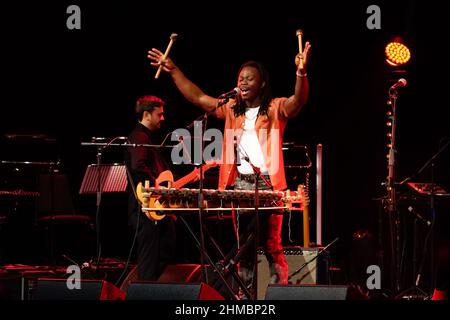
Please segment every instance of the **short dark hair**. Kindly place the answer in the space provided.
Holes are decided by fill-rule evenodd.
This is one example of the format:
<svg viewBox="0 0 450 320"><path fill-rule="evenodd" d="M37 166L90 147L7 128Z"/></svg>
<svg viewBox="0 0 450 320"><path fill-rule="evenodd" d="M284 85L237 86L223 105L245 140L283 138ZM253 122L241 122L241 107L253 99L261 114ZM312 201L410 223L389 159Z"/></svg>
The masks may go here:
<svg viewBox="0 0 450 320"><path fill-rule="evenodd" d="M155 108L157 108L161 107L165 105L164 101L158 97L151 95L147 95L145 96L139 97L136 102L135 109L139 120L142 120L143 115L144 111L147 111L151 113Z"/></svg>

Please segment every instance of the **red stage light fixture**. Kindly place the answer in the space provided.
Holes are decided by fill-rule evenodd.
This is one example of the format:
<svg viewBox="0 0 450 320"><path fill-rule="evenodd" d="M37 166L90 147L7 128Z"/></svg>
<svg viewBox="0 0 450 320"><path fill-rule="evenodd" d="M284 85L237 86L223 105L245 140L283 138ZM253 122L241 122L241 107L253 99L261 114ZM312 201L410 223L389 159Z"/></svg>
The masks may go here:
<svg viewBox="0 0 450 320"><path fill-rule="evenodd" d="M386 59L387 63L394 67L406 64L410 59L411 55L410 51L407 46L399 42L392 42L387 45L385 49Z"/></svg>

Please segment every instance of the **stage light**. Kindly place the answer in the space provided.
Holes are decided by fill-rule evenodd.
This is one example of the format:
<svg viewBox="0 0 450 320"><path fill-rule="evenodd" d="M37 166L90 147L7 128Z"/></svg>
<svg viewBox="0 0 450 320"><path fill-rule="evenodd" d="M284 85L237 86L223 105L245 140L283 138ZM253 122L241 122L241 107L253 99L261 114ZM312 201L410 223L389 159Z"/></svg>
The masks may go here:
<svg viewBox="0 0 450 320"><path fill-rule="evenodd" d="M386 59L387 63L391 65L392 66L398 66L406 64L410 59L411 55L410 51L407 46L399 42L392 42L387 45L385 49Z"/></svg>

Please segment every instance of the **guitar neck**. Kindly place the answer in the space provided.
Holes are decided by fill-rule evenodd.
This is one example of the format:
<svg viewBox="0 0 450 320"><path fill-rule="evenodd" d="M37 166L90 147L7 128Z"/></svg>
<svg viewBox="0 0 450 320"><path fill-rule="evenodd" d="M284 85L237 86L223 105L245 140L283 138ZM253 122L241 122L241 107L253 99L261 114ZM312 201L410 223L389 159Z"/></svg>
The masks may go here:
<svg viewBox="0 0 450 320"><path fill-rule="evenodd" d="M178 189L185 185L186 184L187 184L192 181L191 180L195 178L195 172L192 172L188 174L188 175L181 178L176 181L172 184L172 188Z"/></svg>
<svg viewBox="0 0 450 320"><path fill-rule="evenodd" d="M181 178L176 181L172 184L172 188L178 189L191 182L196 180L200 178L200 169L202 169L203 173L210 169L211 168L215 167L218 165L215 161L214 163L209 163L203 164L201 168L195 168L192 172Z"/></svg>
<svg viewBox="0 0 450 320"><path fill-rule="evenodd" d="M303 245L306 249L307 248L310 246L309 223L309 211L308 204L305 204L303 212Z"/></svg>
<svg viewBox="0 0 450 320"><path fill-rule="evenodd" d="M188 183L194 180L197 176L197 172L195 170L187 175L179 179L173 183L172 188L178 189L182 187Z"/></svg>

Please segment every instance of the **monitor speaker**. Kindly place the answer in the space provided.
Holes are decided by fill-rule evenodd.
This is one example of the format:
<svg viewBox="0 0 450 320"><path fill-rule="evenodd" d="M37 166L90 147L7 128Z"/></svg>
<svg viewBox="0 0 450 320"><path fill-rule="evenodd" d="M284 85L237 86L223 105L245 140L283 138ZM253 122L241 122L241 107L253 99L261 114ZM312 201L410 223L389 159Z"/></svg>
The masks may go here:
<svg viewBox="0 0 450 320"><path fill-rule="evenodd" d="M80 280L80 289L75 288L70 290L66 279L38 279L36 285L36 286L31 294L31 300L122 300L125 298L125 294L115 286L104 280Z"/></svg>
<svg viewBox="0 0 450 320"><path fill-rule="evenodd" d="M216 290L204 283L171 283L149 282L131 282L128 286L128 290L126 296L126 300L225 300Z"/></svg>
<svg viewBox="0 0 450 320"><path fill-rule="evenodd" d="M265 300L353 300L357 298L349 286L344 286L311 285L268 285L266 293Z"/></svg>

